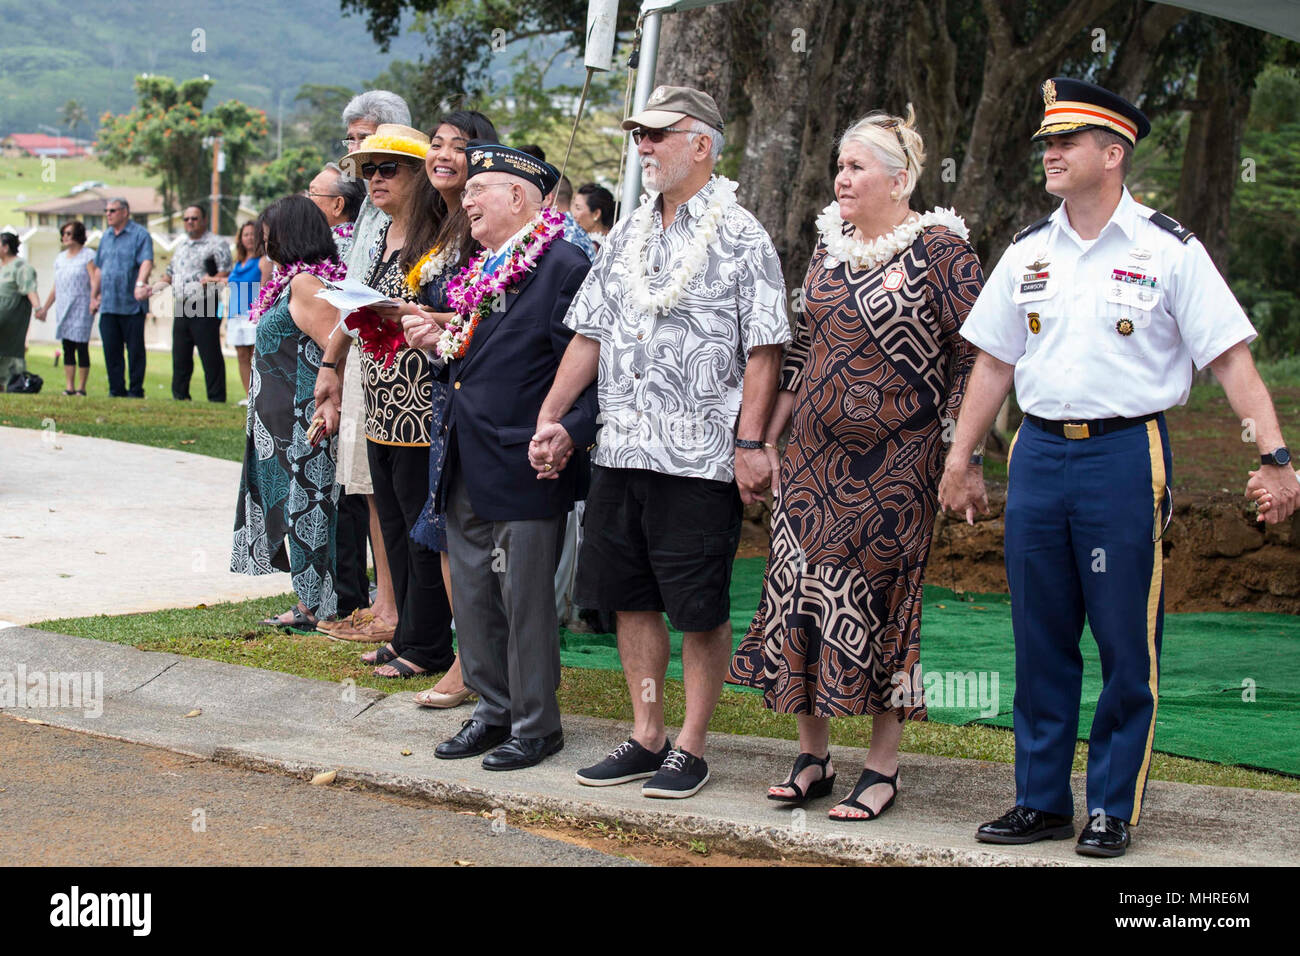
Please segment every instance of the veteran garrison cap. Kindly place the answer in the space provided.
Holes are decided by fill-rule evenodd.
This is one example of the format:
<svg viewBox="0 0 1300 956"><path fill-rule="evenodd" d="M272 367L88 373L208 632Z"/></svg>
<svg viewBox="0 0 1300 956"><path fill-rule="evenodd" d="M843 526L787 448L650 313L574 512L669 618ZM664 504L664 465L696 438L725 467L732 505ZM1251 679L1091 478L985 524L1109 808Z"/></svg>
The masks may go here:
<svg viewBox="0 0 1300 956"><path fill-rule="evenodd" d="M693 88L670 86L659 86L649 95L644 109L623 121L622 129L626 131L641 127L652 129L661 129L669 127L689 116L698 119L719 132L723 131L723 118L713 97L707 93Z"/></svg>
<svg viewBox="0 0 1300 956"><path fill-rule="evenodd" d="M1044 82L1042 89L1044 105L1044 116L1041 126L1031 139L1035 141L1052 136L1093 128L1107 129L1121 136L1133 145L1150 132L1150 123L1142 111L1121 97L1095 84L1063 77L1055 77Z"/></svg>
<svg viewBox="0 0 1300 956"><path fill-rule="evenodd" d="M536 185L544 196L554 189L560 178L559 172L548 163L520 150L497 143L474 140L467 144L468 168L467 179L486 172L502 172L519 177Z"/></svg>

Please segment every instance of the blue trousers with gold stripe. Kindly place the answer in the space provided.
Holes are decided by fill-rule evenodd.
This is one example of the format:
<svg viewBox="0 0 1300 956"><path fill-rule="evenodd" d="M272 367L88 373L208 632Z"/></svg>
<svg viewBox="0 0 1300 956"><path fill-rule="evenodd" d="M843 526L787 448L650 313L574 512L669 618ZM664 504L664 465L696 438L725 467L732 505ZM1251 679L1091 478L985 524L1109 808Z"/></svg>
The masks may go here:
<svg viewBox="0 0 1300 956"><path fill-rule="evenodd" d="M1054 814L1073 815L1070 775L1078 730L1082 669L1080 645L1085 615L1099 647L1103 684L1090 734L1087 773L1087 810L1138 823L1155 727L1163 614L1162 545L1154 539L1162 529L1165 493L1172 466L1164 415L1155 420L1106 435L1076 441L1056 436L1025 420L1011 446L1005 526L1005 562L1012 600L1016 661L1015 724L1017 804Z"/></svg>

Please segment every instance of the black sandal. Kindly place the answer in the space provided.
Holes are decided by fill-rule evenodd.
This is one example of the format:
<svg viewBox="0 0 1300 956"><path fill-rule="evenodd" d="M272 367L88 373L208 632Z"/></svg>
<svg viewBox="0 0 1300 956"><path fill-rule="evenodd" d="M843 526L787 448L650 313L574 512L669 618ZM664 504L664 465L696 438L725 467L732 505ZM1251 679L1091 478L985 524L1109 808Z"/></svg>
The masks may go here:
<svg viewBox="0 0 1300 956"><path fill-rule="evenodd" d="M809 799L824 797L832 793L834 781L837 775L825 776L826 769L831 757L829 750L825 758L816 758L813 754L801 752L796 759L788 780L776 786L794 790L794 795L790 796L767 793L767 799L774 801L797 806ZM795 781L799 774L805 769L812 766L820 766L822 773L822 777L810 785L806 795Z"/></svg>
<svg viewBox="0 0 1300 956"><path fill-rule="evenodd" d="M401 656L386 644L375 652L376 656L372 661L365 661L363 656L362 663L367 666L378 667L389 663Z"/></svg>
<svg viewBox="0 0 1300 956"><path fill-rule="evenodd" d="M406 661L397 655L385 662L388 666L392 666L398 673L396 678L385 675L372 675L385 679L405 679L415 677L432 676L433 672L426 670L417 671Z"/></svg>
<svg viewBox="0 0 1300 956"><path fill-rule="evenodd" d="M865 813L864 817L835 816L828 813L829 819L853 822L862 822L872 820L880 816L894 804L897 793L898 770L889 778L875 770L864 769L852 792L836 806L847 804ZM870 787L877 784L889 784L894 792L885 804L877 812L862 804L857 799Z"/></svg>
<svg viewBox="0 0 1300 956"><path fill-rule="evenodd" d="M317 627L318 619L311 615L304 612L297 605L292 609L293 619L287 622L281 620L279 615L262 620L258 623L263 626L280 628L290 630L296 629L310 633Z"/></svg>

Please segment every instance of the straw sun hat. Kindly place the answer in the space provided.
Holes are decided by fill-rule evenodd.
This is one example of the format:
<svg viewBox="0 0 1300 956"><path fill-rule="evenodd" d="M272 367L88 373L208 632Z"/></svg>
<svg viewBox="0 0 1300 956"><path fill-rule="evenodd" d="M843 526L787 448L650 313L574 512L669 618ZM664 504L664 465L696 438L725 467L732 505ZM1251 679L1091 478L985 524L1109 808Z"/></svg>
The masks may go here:
<svg viewBox="0 0 1300 956"><path fill-rule="evenodd" d="M418 129L399 124L380 124L374 133L365 138L358 149L339 160L345 171L349 171L345 163L354 165L353 175L360 175L360 167L367 163L379 163L392 159L402 159L422 164L430 146L430 138Z"/></svg>

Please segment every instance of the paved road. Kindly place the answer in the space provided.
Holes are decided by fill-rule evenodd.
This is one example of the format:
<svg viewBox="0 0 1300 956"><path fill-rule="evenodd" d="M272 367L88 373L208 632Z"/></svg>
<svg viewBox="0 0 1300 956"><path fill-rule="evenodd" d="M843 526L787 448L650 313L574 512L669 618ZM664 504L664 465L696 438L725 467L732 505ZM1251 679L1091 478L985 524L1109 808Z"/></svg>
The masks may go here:
<svg viewBox="0 0 1300 956"><path fill-rule="evenodd" d="M0 866L25 865L456 865L599 866L627 864L624 859L522 831L482 817L431 808L397 798L310 784L281 775L239 770L161 750L0 717Z"/></svg>
<svg viewBox="0 0 1300 956"><path fill-rule="evenodd" d="M0 622L22 624L53 618L126 613L281 594L292 590L288 573L249 577L228 571L234 515L241 466L234 462L183 452L43 430L0 427L0 582Z"/></svg>

